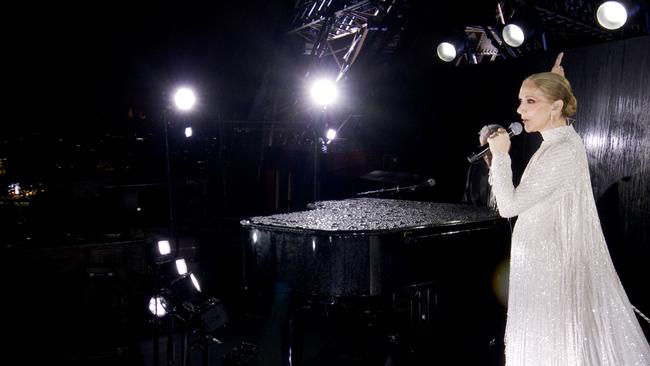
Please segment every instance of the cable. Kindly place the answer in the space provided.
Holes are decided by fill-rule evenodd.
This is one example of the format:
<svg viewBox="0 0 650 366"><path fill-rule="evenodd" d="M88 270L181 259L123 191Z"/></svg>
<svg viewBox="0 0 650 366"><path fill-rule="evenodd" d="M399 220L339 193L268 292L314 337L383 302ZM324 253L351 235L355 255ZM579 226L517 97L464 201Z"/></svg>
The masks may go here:
<svg viewBox="0 0 650 366"><path fill-rule="evenodd" d="M632 305L631 305L633 310L638 314L638 316L645 320L649 325L650 323L650 318L649 318L634 306Z"/></svg>

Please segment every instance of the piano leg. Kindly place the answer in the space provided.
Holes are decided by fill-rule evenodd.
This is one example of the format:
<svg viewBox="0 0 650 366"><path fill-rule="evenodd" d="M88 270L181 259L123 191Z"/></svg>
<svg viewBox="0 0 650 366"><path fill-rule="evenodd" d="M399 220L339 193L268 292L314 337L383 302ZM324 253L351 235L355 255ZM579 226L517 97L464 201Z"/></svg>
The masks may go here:
<svg viewBox="0 0 650 366"><path fill-rule="evenodd" d="M302 366L304 329L301 317L303 309L299 309L291 313L288 320L286 335L286 339L284 343L283 356L283 366Z"/></svg>

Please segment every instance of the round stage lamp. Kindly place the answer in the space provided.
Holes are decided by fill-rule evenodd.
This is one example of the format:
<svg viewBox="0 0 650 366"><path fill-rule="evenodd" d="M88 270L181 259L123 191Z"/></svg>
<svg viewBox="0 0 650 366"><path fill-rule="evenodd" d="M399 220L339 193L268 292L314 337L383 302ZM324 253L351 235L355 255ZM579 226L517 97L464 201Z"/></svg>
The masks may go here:
<svg viewBox="0 0 650 366"><path fill-rule="evenodd" d="M606 1L599 6L596 13L596 18L600 26L606 29L611 30L615 30L620 28L626 23L628 16L626 8L618 1Z"/></svg>
<svg viewBox="0 0 650 366"><path fill-rule="evenodd" d="M525 41L524 30L518 25L512 23L505 26L502 31L502 38L509 46L514 47L518 47L522 45Z"/></svg>
<svg viewBox="0 0 650 366"><path fill-rule="evenodd" d="M449 62L453 61L456 57L457 53L456 47L452 44L448 42L441 42L437 47L436 51L438 58L445 62Z"/></svg>
<svg viewBox="0 0 650 366"><path fill-rule="evenodd" d="M165 317L168 312L167 309L169 309L169 305L167 301L163 296L158 295L151 298L149 302L149 311L155 316L159 318Z"/></svg>
<svg viewBox="0 0 650 366"><path fill-rule="evenodd" d="M187 88L179 88L174 95L174 101L176 108L182 111L188 111L192 109L196 101L196 98L194 93L191 89Z"/></svg>

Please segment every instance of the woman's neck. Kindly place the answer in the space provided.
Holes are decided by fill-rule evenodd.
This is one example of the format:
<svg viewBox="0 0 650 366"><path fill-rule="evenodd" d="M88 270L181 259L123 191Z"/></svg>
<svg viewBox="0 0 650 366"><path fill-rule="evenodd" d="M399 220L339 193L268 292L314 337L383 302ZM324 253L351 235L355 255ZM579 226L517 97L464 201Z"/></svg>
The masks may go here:
<svg viewBox="0 0 650 366"><path fill-rule="evenodd" d="M560 117L559 119L551 121L547 126L547 127L540 131L540 132L549 130L560 127L567 126L567 121L565 117Z"/></svg>

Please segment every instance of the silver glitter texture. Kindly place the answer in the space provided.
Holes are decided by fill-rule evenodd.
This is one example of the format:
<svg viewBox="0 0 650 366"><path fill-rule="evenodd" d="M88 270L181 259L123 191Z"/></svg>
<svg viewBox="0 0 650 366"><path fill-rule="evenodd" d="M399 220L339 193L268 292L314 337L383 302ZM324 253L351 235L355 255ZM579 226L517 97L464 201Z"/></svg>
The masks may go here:
<svg viewBox="0 0 650 366"><path fill-rule="evenodd" d="M494 154L490 177L500 214L505 217L519 216L514 229L512 240L507 324L505 337L507 366L650 366L650 349L611 260L597 213L591 185L585 148L580 137L570 125L542 132L544 141L531 159L517 188L513 187L510 157L505 153Z"/></svg>

